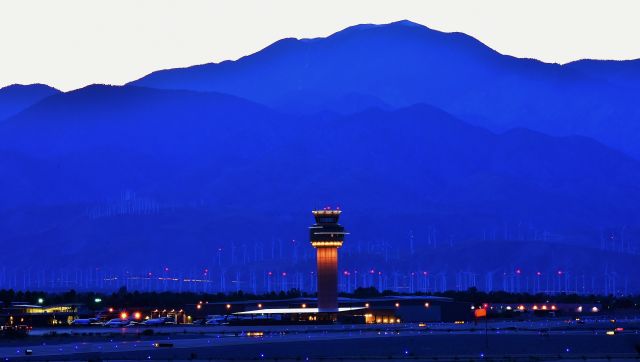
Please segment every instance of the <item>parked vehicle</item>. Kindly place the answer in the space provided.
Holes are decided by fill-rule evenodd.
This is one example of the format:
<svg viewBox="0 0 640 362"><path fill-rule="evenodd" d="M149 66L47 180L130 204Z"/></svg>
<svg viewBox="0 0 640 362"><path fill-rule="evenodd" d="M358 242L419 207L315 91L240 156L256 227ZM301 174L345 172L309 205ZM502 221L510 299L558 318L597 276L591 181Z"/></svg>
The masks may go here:
<svg viewBox="0 0 640 362"><path fill-rule="evenodd" d="M86 326L100 324L99 320L96 318L86 318L84 319L76 319L71 322L71 325L74 326Z"/></svg>
<svg viewBox="0 0 640 362"><path fill-rule="evenodd" d="M213 318L208 319L206 322L207 325L223 325L228 324L228 316L212 316Z"/></svg>

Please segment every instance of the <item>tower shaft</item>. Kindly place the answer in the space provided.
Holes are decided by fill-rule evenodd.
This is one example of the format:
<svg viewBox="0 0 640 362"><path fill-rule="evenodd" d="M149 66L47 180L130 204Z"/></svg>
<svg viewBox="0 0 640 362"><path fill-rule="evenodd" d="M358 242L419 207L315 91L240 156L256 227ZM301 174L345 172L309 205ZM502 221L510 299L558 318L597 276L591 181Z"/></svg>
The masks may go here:
<svg viewBox="0 0 640 362"><path fill-rule="evenodd" d="M318 305L319 311L330 311L338 309L337 291L338 287L338 247L317 247L317 265Z"/></svg>

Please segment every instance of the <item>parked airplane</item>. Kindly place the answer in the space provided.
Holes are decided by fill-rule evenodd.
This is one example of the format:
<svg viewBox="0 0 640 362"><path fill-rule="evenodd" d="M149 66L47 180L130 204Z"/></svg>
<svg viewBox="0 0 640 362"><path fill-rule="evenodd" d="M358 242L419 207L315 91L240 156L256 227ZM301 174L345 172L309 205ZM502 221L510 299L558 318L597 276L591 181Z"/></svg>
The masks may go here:
<svg viewBox="0 0 640 362"><path fill-rule="evenodd" d="M105 323L104 322L104 326L109 327L123 327L127 326L131 323L128 319L114 318L116 319L112 319Z"/></svg>
<svg viewBox="0 0 640 362"><path fill-rule="evenodd" d="M172 318L164 317L159 317L161 318L156 318L145 320L147 321L142 322L142 324L150 326L155 326L169 324L173 323L173 319Z"/></svg>

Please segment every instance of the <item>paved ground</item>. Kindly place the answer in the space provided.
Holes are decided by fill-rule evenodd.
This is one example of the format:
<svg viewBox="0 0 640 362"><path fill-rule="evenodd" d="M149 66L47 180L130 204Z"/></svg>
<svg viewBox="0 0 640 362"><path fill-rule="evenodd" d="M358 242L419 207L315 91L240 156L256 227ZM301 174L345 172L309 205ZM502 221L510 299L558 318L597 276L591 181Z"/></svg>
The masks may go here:
<svg viewBox="0 0 640 362"><path fill-rule="evenodd" d="M215 360L336 360L404 360L408 359L455 360L533 360L532 356L538 360L601 359L607 360L640 359L640 323L636 321L618 321L614 324L607 320L589 322L585 324L557 320L525 322L494 322L489 324L489 332L485 336L484 325L462 324L433 324L423 328L415 324L365 326L359 325L268 327L202 327L178 326L154 328L154 336L138 335L145 329L141 327L118 329L93 328L75 329L57 329L58 337L45 336L46 330L35 331L34 336L18 341L0 342L0 357L6 360L182 360L194 359ZM625 330L612 336L604 332L620 326ZM170 347L154 347L155 342L170 343ZM24 356L27 348L33 351L32 356ZM262 336L253 336L248 332L263 332ZM76 335L63 335L68 332L79 333Z"/></svg>

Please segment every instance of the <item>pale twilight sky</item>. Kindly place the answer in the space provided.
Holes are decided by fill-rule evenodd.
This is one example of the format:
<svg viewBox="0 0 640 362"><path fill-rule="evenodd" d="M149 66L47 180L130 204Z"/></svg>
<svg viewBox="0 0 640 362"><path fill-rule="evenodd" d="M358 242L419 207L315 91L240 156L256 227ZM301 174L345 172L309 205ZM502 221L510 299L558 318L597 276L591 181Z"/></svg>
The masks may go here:
<svg viewBox="0 0 640 362"><path fill-rule="evenodd" d="M405 18L445 32L459 31L473 36L501 53L559 63L585 58L608 59L640 59L640 20L640 1L628 0L593 1L589 0L423 0L419 1L337 0L311 1L297 0L0 0L0 87L15 83L45 83L68 91L93 83L122 84L156 70L238 58L256 51L283 37L315 37L326 36L348 26L360 23L385 23Z"/></svg>

